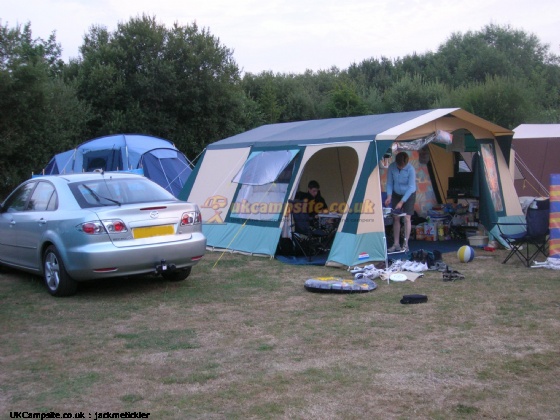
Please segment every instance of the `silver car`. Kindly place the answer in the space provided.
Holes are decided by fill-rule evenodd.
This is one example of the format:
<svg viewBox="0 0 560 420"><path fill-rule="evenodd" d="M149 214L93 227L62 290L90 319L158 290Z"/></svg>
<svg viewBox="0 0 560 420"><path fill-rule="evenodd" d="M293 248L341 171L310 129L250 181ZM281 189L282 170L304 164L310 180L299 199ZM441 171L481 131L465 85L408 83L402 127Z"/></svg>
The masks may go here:
<svg viewBox="0 0 560 420"><path fill-rule="evenodd" d="M164 189L144 176L120 172L105 172L101 172L36 177L25 182L12 192L0 206L0 264L43 276L48 292L56 297L75 294L79 281L152 273L158 273L168 280L179 281L188 277L192 267L204 256L207 241L201 230L201 215L197 205L178 200Z"/></svg>

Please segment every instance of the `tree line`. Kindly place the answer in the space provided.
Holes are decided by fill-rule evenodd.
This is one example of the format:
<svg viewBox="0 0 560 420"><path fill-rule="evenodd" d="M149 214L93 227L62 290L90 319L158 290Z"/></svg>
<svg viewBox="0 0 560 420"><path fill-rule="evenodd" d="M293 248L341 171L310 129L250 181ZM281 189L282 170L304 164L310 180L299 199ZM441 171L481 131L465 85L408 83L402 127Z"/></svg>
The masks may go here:
<svg viewBox="0 0 560 420"><path fill-rule="evenodd" d="M38 173L54 154L72 148L89 139L116 133L140 133L169 139L193 161L210 143L264 124L447 107L459 107L497 124L511 129L522 123L560 123L560 59L534 35L508 26L489 25L478 31L452 34L436 51L395 58L368 58L345 69L333 68L299 74L265 72L244 74L233 58L233 52L208 31L195 25L165 27L154 16L142 15L120 24L112 33L100 25L93 25L84 37L78 57L66 63L61 59L61 48L54 31L48 39L33 38L31 23L10 27L7 22L0 29L0 198L33 173Z"/></svg>

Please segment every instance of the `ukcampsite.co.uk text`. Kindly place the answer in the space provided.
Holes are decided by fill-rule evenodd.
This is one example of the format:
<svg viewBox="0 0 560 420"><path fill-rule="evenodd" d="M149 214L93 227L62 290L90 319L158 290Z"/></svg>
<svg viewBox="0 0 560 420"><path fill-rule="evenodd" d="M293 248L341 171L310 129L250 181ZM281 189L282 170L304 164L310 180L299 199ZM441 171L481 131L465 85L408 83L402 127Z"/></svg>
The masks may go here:
<svg viewBox="0 0 560 420"><path fill-rule="evenodd" d="M264 214L295 213L321 213L325 211L325 207L320 203L311 204L307 202L287 203L273 203L259 202L251 203L246 200L232 203L232 213L241 214ZM340 203L331 203L326 209L330 213L349 214L353 213L370 214L375 214L374 209L375 205L370 199L363 202L357 203L350 205L344 202Z"/></svg>

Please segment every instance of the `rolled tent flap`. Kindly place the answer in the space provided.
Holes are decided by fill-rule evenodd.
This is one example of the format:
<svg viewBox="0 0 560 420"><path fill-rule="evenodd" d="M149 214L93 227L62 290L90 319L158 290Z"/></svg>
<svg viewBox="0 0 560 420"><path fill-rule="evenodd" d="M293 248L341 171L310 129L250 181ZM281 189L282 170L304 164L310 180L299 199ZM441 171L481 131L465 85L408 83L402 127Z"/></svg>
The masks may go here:
<svg viewBox="0 0 560 420"><path fill-rule="evenodd" d="M267 151L253 152L244 165L234 178L232 182L248 185L264 185L274 182L280 174L289 164L298 152L298 150L278 150L276 151Z"/></svg>

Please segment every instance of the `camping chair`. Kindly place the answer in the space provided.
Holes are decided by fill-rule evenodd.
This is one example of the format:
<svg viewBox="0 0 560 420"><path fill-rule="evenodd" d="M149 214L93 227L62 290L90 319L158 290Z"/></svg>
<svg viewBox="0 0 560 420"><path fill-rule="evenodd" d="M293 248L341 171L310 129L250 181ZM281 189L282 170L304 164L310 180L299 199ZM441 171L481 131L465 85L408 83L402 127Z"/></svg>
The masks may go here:
<svg viewBox="0 0 560 420"><path fill-rule="evenodd" d="M502 263L505 264L515 254L525 266L530 267L536 256L541 253L547 259L548 245L550 204L548 200L535 200L527 210L525 223L512 223L502 222L496 223L501 236L510 248L510 252Z"/></svg>
<svg viewBox="0 0 560 420"><path fill-rule="evenodd" d="M292 224L291 233L294 249L299 250L309 259L319 254L328 250L330 234L321 228L314 226L313 221L307 212L299 211L290 211ZM302 209L304 202L301 200L288 200L293 209Z"/></svg>

